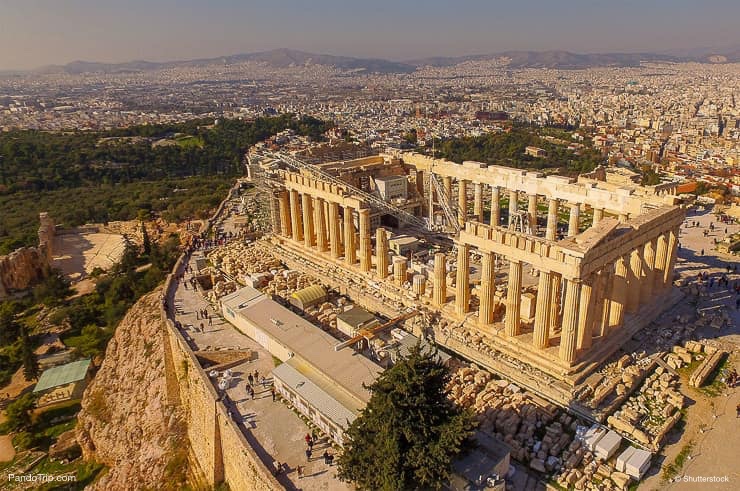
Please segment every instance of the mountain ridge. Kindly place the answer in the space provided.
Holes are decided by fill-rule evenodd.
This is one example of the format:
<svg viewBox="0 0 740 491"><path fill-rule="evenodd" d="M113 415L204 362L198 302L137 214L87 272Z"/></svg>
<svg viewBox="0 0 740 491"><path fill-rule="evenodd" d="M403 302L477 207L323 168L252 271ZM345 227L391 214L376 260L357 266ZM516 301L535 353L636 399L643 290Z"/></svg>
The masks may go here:
<svg viewBox="0 0 740 491"><path fill-rule="evenodd" d="M370 73L411 73L423 66L450 66L469 61L500 60L512 68L537 68L576 69L607 66L626 67L638 66L643 62L675 62L728 63L740 62L740 49L724 53L705 52L696 56L680 56L663 53L575 53L563 50L532 51L524 50L514 50L495 53L452 56L427 57L403 61L394 61L378 58L363 58L313 53L285 48L271 50L207 58L157 62L140 60L118 63L94 62L78 60L62 65L51 65L29 71L33 73L66 73L71 74L94 73L117 73L140 72L190 66L194 67L221 64L228 65L252 61L265 63L276 68L311 65L333 66L339 69Z"/></svg>

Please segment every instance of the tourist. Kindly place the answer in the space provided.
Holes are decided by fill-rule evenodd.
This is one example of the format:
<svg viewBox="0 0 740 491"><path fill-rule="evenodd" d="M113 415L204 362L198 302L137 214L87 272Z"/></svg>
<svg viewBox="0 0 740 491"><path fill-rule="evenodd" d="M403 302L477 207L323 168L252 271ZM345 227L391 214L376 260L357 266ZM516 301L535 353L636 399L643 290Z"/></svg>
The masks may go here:
<svg viewBox="0 0 740 491"><path fill-rule="evenodd" d="M330 456L327 450L326 452L326 449L322 456L324 460L324 462L327 466L329 464L329 460Z"/></svg>
<svg viewBox="0 0 740 491"><path fill-rule="evenodd" d="M271 389L272 401L275 402L276 398L276 394L275 389L273 386Z"/></svg>
<svg viewBox="0 0 740 491"><path fill-rule="evenodd" d="M204 325L201 321L200 326L200 332L203 333L205 332L204 327Z"/></svg>
<svg viewBox="0 0 740 491"><path fill-rule="evenodd" d="M209 326L212 326L212 318L210 314L208 316L208 320Z"/></svg>
<svg viewBox="0 0 740 491"><path fill-rule="evenodd" d="M302 466L298 465L297 468L298 477L299 479L303 478L304 474L304 471Z"/></svg>
<svg viewBox="0 0 740 491"><path fill-rule="evenodd" d="M307 433L304 438L305 441L307 445L311 440L311 435Z"/></svg>
<svg viewBox="0 0 740 491"><path fill-rule="evenodd" d="M307 449L306 447L305 454L308 462L309 461L310 461L312 453L312 451L310 447L308 447Z"/></svg>
<svg viewBox="0 0 740 491"><path fill-rule="evenodd" d="M250 386L250 388L253 383L254 381L252 374L250 373L247 378Z"/></svg>

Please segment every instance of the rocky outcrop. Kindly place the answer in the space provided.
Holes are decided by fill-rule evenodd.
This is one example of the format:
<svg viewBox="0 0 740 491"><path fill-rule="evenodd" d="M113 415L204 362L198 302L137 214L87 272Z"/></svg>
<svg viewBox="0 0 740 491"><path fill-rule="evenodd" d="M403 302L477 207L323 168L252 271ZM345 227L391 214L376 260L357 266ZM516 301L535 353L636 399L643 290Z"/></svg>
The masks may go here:
<svg viewBox="0 0 740 491"><path fill-rule="evenodd" d="M161 290L158 289L139 300L128 312L117 328L115 336L109 343L104 361L94 380L84 393L77 432L84 458L104 463L111 469L92 485L92 489L117 490L179 488L185 475L187 445L184 420L178 408L167 405L165 374L163 330L159 309Z"/></svg>
<svg viewBox="0 0 740 491"><path fill-rule="evenodd" d="M46 253L41 251L37 248L31 247L23 247L16 250L9 254L4 256L0 256L0 299L7 297L13 291L25 290L44 277L48 265Z"/></svg>

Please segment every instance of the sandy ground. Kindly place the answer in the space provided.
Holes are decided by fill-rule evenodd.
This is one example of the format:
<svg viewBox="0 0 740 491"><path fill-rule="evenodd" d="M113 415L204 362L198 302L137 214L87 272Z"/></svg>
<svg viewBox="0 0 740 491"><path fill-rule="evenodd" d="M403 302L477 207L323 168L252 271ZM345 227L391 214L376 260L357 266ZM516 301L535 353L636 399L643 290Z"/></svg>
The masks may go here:
<svg viewBox="0 0 740 491"><path fill-rule="evenodd" d="M15 456L15 450L12 443L12 435L0 435L0 462L8 462L13 460Z"/></svg>
<svg viewBox="0 0 740 491"><path fill-rule="evenodd" d="M660 471L655 470L641 484L640 489L701 490L731 490L740 489L740 468L737 464L740 445L740 420L736 416L735 408L740 401L740 388L728 389L718 396L710 397L699 391L690 387L684 382L681 387L681 392L691 400L687 413L685 430L679 438L672 438L662 451L664 465L673 462L678 454L690 440L694 443L694 448L677 480L671 483L660 483ZM714 250L713 240L723 238L725 228L731 233L740 231L740 225L719 224L712 213L691 211L681 229L679 239L681 245L675 270L682 276L694 278L701 272L706 272L716 278L727 272L727 265L737 265L737 257L720 253ZM709 312L720 309L729 313L733 321L732 325L719 331L710 327L696 332L697 338L707 338L720 343L724 349L732 353L729 364L740 371L740 313L735 306L736 295L724 288L720 289L716 283L707 296L701 299L695 309L701 312ZM726 475L730 482L692 482L691 478ZM731 285L740 280L740 273L727 275ZM676 312L695 307L683 305L676 308ZM708 227L713 221L716 228L712 233ZM704 237L704 231L708 231L708 237ZM697 221L699 226L692 226Z"/></svg>
<svg viewBox="0 0 740 491"><path fill-rule="evenodd" d="M125 242L122 235L99 233L86 233L82 234L72 234L55 236L53 266L61 269L63 273L73 281L82 280L91 273L94 268L98 267L107 270L119 260L124 250Z"/></svg>

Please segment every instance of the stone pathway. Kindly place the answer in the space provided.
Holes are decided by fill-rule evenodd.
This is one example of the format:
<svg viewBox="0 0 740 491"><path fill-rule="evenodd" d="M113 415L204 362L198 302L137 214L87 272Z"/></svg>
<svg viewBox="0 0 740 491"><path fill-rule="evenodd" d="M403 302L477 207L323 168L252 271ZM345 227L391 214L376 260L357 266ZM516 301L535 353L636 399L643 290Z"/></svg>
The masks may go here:
<svg viewBox="0 0 740 491"><path fill-rule="evenodd" d="M321 455L328 446L325 441L314 446L314 454L308 463L304 452L306 447L304 437L310 430L301 418L278 399L273 403L269 383L264 388L257 383L255 399L248 397L246 387L248 374L257 371L271 383L271 372L275 365L275 361L269 352L255 341L239 332L235 327L220 317L219 313L205 300L200 291L194 291L188 283L187 290L181 281L176 292L174 304L177 319L199 350L228 349L251 349L257 353L257 358L231 368L233 377L232 382L226 392L232 404L232 414L236 421L241 424L247 439L254 443L255 450L265 462L280 461L283 471L278 478L287 489L318 490L336 490L351 489L348 485L336 479L336 465L330 467L325 465ZM205 308L212 319L212 325L195 314ZM304 478L299 479L296 470L298 465L304 466ZM330 455L337 453L328 447ZM199 332L201 323L205 332ZM194 268L194 260L190 264Z"/></svg>

